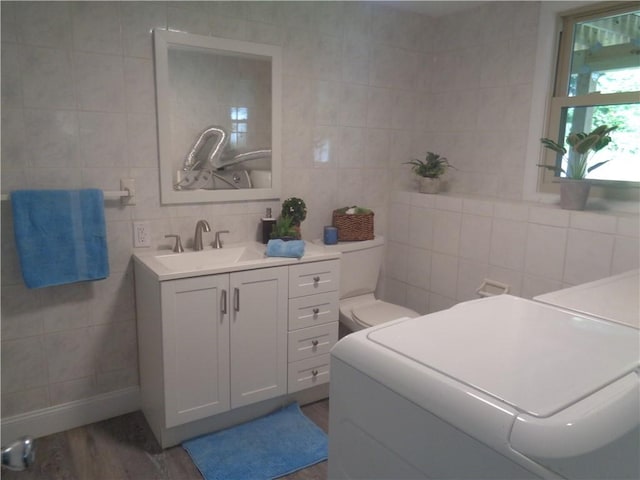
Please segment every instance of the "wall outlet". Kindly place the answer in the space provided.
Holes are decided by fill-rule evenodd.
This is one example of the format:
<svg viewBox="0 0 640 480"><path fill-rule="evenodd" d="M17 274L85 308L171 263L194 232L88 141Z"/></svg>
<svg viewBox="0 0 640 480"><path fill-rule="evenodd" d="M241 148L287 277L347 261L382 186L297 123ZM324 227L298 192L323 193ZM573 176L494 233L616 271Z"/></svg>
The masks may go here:
<svg viewBox="0 0 640 480"><path fill-rule="evenodd" d="M134 247L151 247L151 232L150 223L147 221L143 221L139 222L133 222L134 243Z"/></svg>

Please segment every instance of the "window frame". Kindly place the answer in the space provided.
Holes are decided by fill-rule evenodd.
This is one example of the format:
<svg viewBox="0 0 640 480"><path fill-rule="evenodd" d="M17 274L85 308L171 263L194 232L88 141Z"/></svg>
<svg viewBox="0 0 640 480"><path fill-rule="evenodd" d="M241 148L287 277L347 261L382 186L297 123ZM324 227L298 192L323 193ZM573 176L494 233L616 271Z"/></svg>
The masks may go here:
<svg viewBox="0 0 640 480"><path fill-rule="evenodd" d="M570 79L571 59L575 24L603 16L621 14L638 9L637 2L606 2L595 5L591 4L575 9L558 13L559 25L556 63L553 75L552 91L548 103L544 136L556 140L560 129L563 108L640 103L640 91L603 94L595 92L584 95L568 96L568 86ZM592 188L590 196L625 201L640 201L640 182L634 182L591 179ZM539 168L537 192L546 193L558 193L560 180L551 170ZM541 163L548 165L556 165L557 154L541 147Z"/></svg>

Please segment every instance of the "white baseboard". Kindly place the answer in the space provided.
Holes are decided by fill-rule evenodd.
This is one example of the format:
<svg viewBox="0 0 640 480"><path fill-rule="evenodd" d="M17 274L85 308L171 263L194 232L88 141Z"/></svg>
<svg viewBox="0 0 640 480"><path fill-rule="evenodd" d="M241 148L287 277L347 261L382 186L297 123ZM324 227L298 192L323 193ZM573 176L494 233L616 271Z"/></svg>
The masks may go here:
<svg viewBox="0 0 640 480"><path fill-rule="evenodd" d="M85 399L34 411L2 419L1 424L1 436L3 445L13 441L23 436L30 436L36 438L45 436L132 412L140 409L140 388L136 386Z"/></svg>

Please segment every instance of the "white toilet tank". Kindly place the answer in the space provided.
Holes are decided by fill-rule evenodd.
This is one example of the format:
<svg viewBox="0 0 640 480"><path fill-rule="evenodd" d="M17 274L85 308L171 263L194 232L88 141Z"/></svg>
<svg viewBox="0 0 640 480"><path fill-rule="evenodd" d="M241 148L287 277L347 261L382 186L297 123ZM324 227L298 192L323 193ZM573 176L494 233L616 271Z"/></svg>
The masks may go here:
<svg viewBox="0 0 640 480"><path fill-rule="evenodd" d="M341 257L340 298L342 299L375 292L376 286L383 258L384 237L377 235L371 240L348 242L341 242L336 245L325 247L332 249L338 249L341 253Z"/></svg>

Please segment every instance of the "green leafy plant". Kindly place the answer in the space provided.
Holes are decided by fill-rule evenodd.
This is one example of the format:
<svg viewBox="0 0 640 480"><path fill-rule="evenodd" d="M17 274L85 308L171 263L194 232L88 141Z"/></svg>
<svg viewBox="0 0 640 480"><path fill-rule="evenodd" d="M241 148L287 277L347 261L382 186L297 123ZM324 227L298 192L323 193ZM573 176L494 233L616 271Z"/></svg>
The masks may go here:
<svg viewBox="0 0 640 480"><path fill-rule="evenodd" d="M547 138L541 138L540 140L544 147L564 156L569 153L566 170L559 166L545 165L540 164L537 166L553 171L557 174L561 172L565 174L567 178L574 179L585 179L590 172L609 162L611 160L604 160L589 166L590 157L608 145L612 140L608 134L619 127L613 126L601 125L589 133L580 132L569 134L565 140L571 150L569 150L559 143Z"/></svg>
<svg viewBox="0 0 640 480"><path fill-rule="evenodd" d="M417 175L421 177L434 178L438 178L444 174L448 168L455 168L449 163L447 158L433 152L428 152L424 160L418 159L413 159L410 161L404 163L412 165L412 171Z"/></svg>
<svg viewBox="0 0 640 480"><path fill-rule="evenodd" d="M337 213L342 214L346 214L348 210L354 209L352 213L355 214L368 214L372 212L370 209L362 207L354 206L350 207L344 207L336 210Z"/></svg>
<svg viewBox="0 0 640 480"><path fill-rule="evenodd" d="M294 226L292 217L285 215L281 215L276 222L272 229L270 236L272 239L283 238L297 238L298 233Z"/></svg>
<svg viewBox="0 0 640 480"><path fill-rule="evenodd" d="M283 202L282 207L281 216L285 216L290 217L294 226L297 225L299 226L301 222L305 220L307 212L305 203L302 199L295 197L290 197Z"/></svg>

